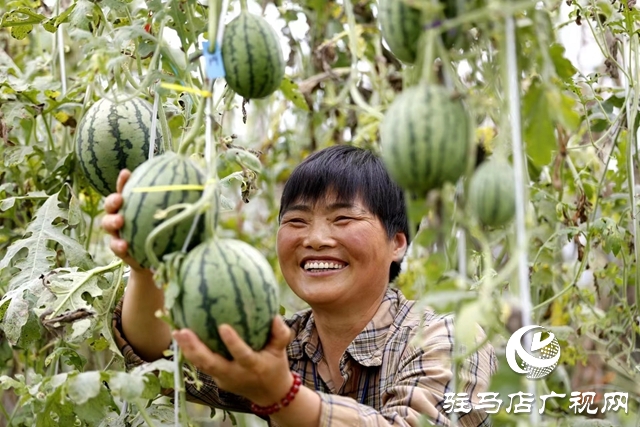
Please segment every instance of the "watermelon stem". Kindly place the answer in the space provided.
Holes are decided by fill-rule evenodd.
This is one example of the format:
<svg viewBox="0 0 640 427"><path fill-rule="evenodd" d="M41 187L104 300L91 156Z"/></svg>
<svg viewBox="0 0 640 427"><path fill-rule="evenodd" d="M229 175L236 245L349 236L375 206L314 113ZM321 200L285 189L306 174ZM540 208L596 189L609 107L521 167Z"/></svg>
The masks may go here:
<svg viewBox="0 0 640 427"><path fill-rule="evenodd" d="M184 377L181 367L184 362L184 357L177 343L174 338L173 343L174 353L174 390L175 410L174 410L176 426L183 425L191 425L187 422L189 417L186 405L186 391ZM180 423L181 413L184 418L185 423Z"/></svg>
<svg viewBox="0 0 640 427"><path fill-rule="evenodd" d="M384 117L382 113L368 104L361 95L356 85L358 80L358 65L359 59L357 54L358 50L357 34L356 29L355 16L351 0L344 0L344 5L346 13L349 30L348 36L349 38L349 49L351 52L351 70L348 84L349 88L349 92L355 104L376 118L381 121Z"/></svg>
<svg viewBox="0 0 640 427"><path fill-rule="evenodd" d="M247 12L248 11L248 7L247 0L240 0L241 11L243 12Z"/></svg>
<svg viewBox="0 0 640 427"><path fill-rule="evenodd" d="M433 81L434 75L434 71L433 66L435 58L435 51L434 47L436 39L438 35L435 29L430 28L425 32L424 37L425 48L424 49L424 55L422 63L422 68L420 78L420 82L425 84L429 84Z"/></svg>
<svg viewBox="0 0 640 427"><path fill-rule="evenodd" d="M215 185L206 185L202 195L198 201L189 205L185 204L183 211L164 221L154 228L146 239L145 244L145 251L151 265L155 266L159 264L159 261L153 249L154 243L157 237L166 230L173 227L182 222L194 216L203 210L207 206L207 202L212 198L211 192Z"/></svg>
<svg viewBox="0 0 640 427"><path fill-rule="evenodd" d="M189 147L195 139L200 133L203 122L204 113L206 104L206 97L201 97L198 103L197 110L195 114L195 121L190 130L181 143L178 150L178 154L184 155Z"/></svg>
<svg viewBox="0 0 640 427"><path fill-rule="evenodd" d="M207 162L207 182L212 182L213 190L211 195L212 199L212 206L207 210L206 217L207 218L206 225L208 234L211 236L215 235L218 223L219 201L219 196L217 192L218 173L217 175L217 145L215 142L219 138L214 139L213 116L213 112L217 109L212 96L206 102L206 131L205 135L206 139L205 155ZM222 126L218 126L218 138L222 128ZM210 92L213 92L213 82L211 82Z"/></svg>
<svg viewBox="0 0 640 427"><path fill-rule="evenodd" d="M139 412L142 417L145 421L149 427L155 427L155 425L147 412L145 408L145 405L139 400L141 399L136 399L135 403L139 410Z"/></svg>
<svg viewBox="0 0 640 427"><path fill-rule="evenodd" d="M217 28L219 24L219 4L218 0L209 0L208 29L209 35L208 33L209 47L209 53L213 53L216 49L216 41Z"/></svg>

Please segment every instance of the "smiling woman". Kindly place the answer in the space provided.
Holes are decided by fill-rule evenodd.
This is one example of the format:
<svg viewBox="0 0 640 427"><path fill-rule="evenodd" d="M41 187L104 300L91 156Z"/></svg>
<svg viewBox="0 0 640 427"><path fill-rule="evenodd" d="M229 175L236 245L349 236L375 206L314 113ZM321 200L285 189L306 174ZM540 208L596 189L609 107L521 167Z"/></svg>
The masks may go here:
<svg viewBox="0 0 640 427"><path fill-rule="evenodd" d="M408 226L402 190L391 181L380 159L368 151L348 146L335 146L315 153L299 165L288 180L282 196L277 244L278 259L287 285L311 307L285 320L275 318L269 343L261 352L254 351L228 326L220 326L219 333L234 359L230 360L212 352L189 330L175 331L174 336L188 359L198 368L204 386L198 389L192 384L187 385L188 399L204 404L237 412L253 412L269 420L270 426L420 426L424 417L437 425L450 425L445 407L445 393L456 391L467 392L472 405L477 404L478 394L486 391L491 376L497 367L493 349L488 344L465 359L454 378L452 365L454 319L417 306L389 284L397 277L408 243ZM162 357L172 338L166 324L155 318L154 313L163 303L163 292L155 287L149 271L132 264L132 273L125 296L114 316L115 333L129 367ZM115 213L123 198L116 193L107 199L103 227L114 236L111 247L117 255L126 258L126 244L116 236L123 220ZM456 415L460 426L485 426L491 423L483 410L469 408L468 412ZM483 342L484 334L478 327L477 342Z"/></svg>

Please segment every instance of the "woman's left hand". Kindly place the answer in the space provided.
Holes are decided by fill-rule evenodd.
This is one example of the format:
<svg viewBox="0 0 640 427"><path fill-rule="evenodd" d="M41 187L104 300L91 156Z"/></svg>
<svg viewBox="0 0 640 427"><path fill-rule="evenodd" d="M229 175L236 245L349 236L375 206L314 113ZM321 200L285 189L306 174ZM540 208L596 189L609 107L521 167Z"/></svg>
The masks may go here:
<svg viewBox="0 0 640 427"><path fill-rule="evenodd" d="M222 340L233 357L232 361L228 360L222 356L211 351L196 335L193 331L186 329L175 331L173 335L187 360L194 364L201 371L211 376L220 389L243 396L260 406L267 406L279 401L288 393L293 381L286 352L286 348L292 338L292 332L279 315L275 317L272 325L270 338L265 348L257 352L247 345L231 326L225 324L220 326L218 330Z"/></svg>

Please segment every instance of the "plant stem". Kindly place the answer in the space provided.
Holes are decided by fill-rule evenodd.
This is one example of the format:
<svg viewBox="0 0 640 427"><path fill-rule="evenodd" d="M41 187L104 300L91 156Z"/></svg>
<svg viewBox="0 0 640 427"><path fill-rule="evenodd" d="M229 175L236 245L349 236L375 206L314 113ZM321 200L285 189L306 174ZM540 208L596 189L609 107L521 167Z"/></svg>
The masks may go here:
<svg viewBox="0 0 640 427"><path fill-rule="evenodd" d="M463 24L482 21L495 21L498 19L508 17L519 11L535 7L539 0L523 0L525 1L509 2L500 2L499 7L485 7L462 14L462 15L452 19L444 21L438 28L438 32L442 33L455 28Z"/></svg>
<svg viewBox="0 0 640 427"><path fill-rule="evenodd" d="M207 179L212 185L213 189L211 195L212 205L207 211L205 217L207 219L206 223L208 230L210 236L214 236L218 225L219 203L219 189L217 186L218 181L217 164L217 146L216 142L222 129L220 127L214 138L213 119L215 108L213 97L206 99L207 107L205 110L205 120L206 124L205 135L205 156L207 167ZM209 89L212 94L214 82L212 81Z"/></svg>
<svg viewBox="0 0 640 427"><path fill-rule="evenodd" d="M166 230L195 215L207 206L207 202L211 197L211 188L215 186L206 185L201 198L196 202L187 207L181 212L170 218L164 221L159 225L154 228L147 238L145 244L145 251L152 265L157 265L159 261L153 249L153 245L157 237Z"/></svg>
<svg viewBox="0 0 640 427"><path fill-rule="evenodd" d="M638 223L638 210L635 177L635 169L637 157L636 137L635 122L639 105L639 94L634 80L628 78L624 81L627 86L627 93L633 93L633 96L628 96L627 113L627 126L628 130L627 135L628 140L627 147L627 157L628 165L627 169L630 213L630 217L633 225L632 229L634 237L634 254L636 267L635 272L635 298L636 314L639 308L637 303L640 302L640 268L637 266L640 261L640 239ZM629 75L635 78L640 77L638 62L638 37L634 30L634 24L628 21L628 13L627 20L628 25L627 29L630 33L630 39L631 45L629 51ZM634 346L636 334L633 334Z"/></svg>
<svg viewBox="0 0 640 427"><path fill-rule="evenodd" d="M52 133L50 125L45 116L42 116L42 119L45 125L46 130L47 132L49 148L51 151L55 151L55 142Z"/></svg>
<svg viewBox="0 0 640 427"><path fill-rule="evenodd" d="M219 18L218 13L218 0L209 0L208 33L209 49L209 53L213 53L215 51L217 42L216 37L218 25Z"/></svg>
<svg viewBox="0 0 640 427"><path fill-rule="evenodd" d="M3 395L4 394L0 394L0 412L4 415L5 419L10 421L10 417L3 404L1 399ZM12 425L10 424L6 427L10 427Z"/></svg>
<svg viewBox="0 0 640 427"><path fill-rule="evenodd" d="M248 7L247 0L240 0L241 11L243 12L247 12L248 11Z"/></svg>
<svg viewBox="0 0 640 427"><path fill-rule="evenodd" d="M139 410L139 412L147 424L148 427L155 427L155 425L147 412L145 408L145 405L141 403L139 399L135 401L135 403Z"/></svg>
<svg viewBox="0 0 640 427"><path fill-rule="evenodd" d="M344 0L344 5L346 13L349 30L348 34L349 38L349 48L351 52L351 63L350 78L348 84L350 93L354 103L377 119L381 120L385 117L381 112L371 107L364 99L358 90L357 85L358 77L357 79L358 71L357 67L359 60L357 53L358 47L355 17L351 0Z"/></svg>
<svg viewBox="0 0 640 427"><path fill-rule="evenodd" d="M91 216L90 223L88 228L87 235L85 243L85 250L89 251L89 248L91 240L93 228L95 217L96 216L92 214Z"/></svg>
<svg viewBox="0 0 640 427"><path fill-rule="evenodd" d="M190 145L200 133L203 122L203 118L206 104L206 97L200 97L200 98L195 116L195 121L189 132L180 144L178 151L179 154L185 154Z"/></svg>
<svg viewBox="0 0 640 427"><path fill-rule="evenodd" d="M433 80L434 76L434 72L433 68L435 52L434 46L436 42L435 38L439 36L438 32L432 29L428 29L425 34L423 38L425 43L424 56L422 63L422 68L420 76L420 82L424 84L430 84Z"/></svg>
<svg viewBox="0 0 640 427"><path fill-rule="evenodd" d="M160 102L158 105L158 114L161 127L162 139L163 137L162 144L165 152L170 149L174 152L174 147L171 146L170 143L172 141L172 137L170 129L162 103Z"/></svg>
<svg viewBox="0 0 640 427"><path fill-rule="evenodd" d="M176 402L175 413L175 417L176 427L189 424L186 422L180 425L180 419L179 414L182 413L186 421L188 414L186 404L186 390L183 372L181 368L183 361L183 355L174 339L173 343L176 354L174 356L175 365L174 378L174 397Z"/></svg>

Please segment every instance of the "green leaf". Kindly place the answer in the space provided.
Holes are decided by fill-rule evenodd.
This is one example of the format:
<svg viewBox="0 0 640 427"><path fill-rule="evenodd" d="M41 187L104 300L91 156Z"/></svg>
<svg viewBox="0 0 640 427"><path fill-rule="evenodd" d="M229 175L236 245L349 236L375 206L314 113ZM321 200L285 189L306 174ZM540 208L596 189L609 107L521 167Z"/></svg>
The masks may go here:
<svg viewBox="0 0 640 427"><path fill-rule="evenodd" d="M14 389L16 392L16 394L23 394L18 390L22 390L26 389L26 385L22 382L16 380L16 379L4 375L0 377L0 389L5 390Z"/></svg>
<svg viewBox="0 0 640 427"><path fill-rule="evenodd" d="M0 200L0 212L8 210L14 206L16 200L28 200L47 199L49 196L45 192L41 191L37 191L35 192L31 192L24 196L9 197L5 199Z"/></svg>
<svg viewBox="0 0 640 427"><path fill-rule="evenodd" d="M104 289L98 284L103 278L93 270L86 272L82 272L75 269L69 270L61 270L61 272L51 277L47 286L49 292L42 295L38 302L38 307L46 307L52 311L50 316L54 317L67 311L76 311L84 309L91 310L92 306L87 301L86 297L96 298L102 295Z"/></svg>
<svg viewBox="0 0 640 427"><path fill-rule="evenodd" d="M17 345L23 335L23 329L31 316L31 305L27 298L32 298L46 292L42 279L37 277L14 289L8 291L0 300L0 327L11 345ZM22 343L31 341L33 330L31 324L25 331L25 338Z"/></svg>
<svg viewBox="0 0 640 427"><path fill-rule="evenodd" d="M225 151L225 159L231 162L235 162L242 166L250 169L258 173L262 172L262 165L259 158L255 155L247 150L236 148L232 148Z"/></svg>
<svg viewBox="0 0 640 427"><path fill-rule="evenodd" d="M570 60L565 57L565 50L564 46L558 43L553 43L549 49L549 53L555 66L556 72L561 79L566 80L571 78L576 74L577 70L573 65Z"/></svg>
<svg viewBox="0 0 640 427"><path fill-rule="evenodd" d="M105 387L104 388L101 383L99 394L82 404L76 404L74 410L76 415L82 420L91 425L98 425L107 415L107 411L111 409L114 410L118 410L112 397ZM115 424L109 424L110 427L114 427Z"/></svg>
<svg viewBox="0 0 640 427"><path fill-rule="evenodd" d="M577 130L581 123L581 119L580 115L577 111L577 104L576 100L567 94L560 91L556 88L547 91L548 102L550 107L556 114L557 122L561 124L567 131L573 132Z"/></svg>
<svg viewBox="0 0 640 427"><path fill-rule="evenodd" d="M4 160L4 164L6 168L18 166L24 163L26 158L34 152L33 146L19 146L10 147L5 150Z"/></svg>
<svg viewBox="0 0 640 427"><path fill-rule="evenodd" d="M82 405L99 394L102 386L102 382L100 372L96 371L90 371L88 372L80 373L74 376L70 375L67 384L67 392L71 401L78 405Z"/></svg>
<svg viewBox="0 0 640 427"><path fill-rule="evenodd" d="M52 393L46 394L45 406L44 410L37 412L36 419L36 426L48 427L71 426L75 424L75 418L72 403L64 398L63 387L57 387Z"/></svg>
<svg viewBox="0 0 640 427"><path fill-rule="evenodd" d="M64 356L66 359L64 363L67 365L72 367L79 371L82 371L87 361L85 357L78 353L76 350L69 347L57 347L45 360L45 366L49 366L51 363L59 358L62 359Z"/></svg>
<svg viewBox="0 0 640 427"><path fill-rule="evenodd" d="M18 269L18 273L13 276L9 283L9 290L14 289L50 271L56 267L57 252L52 248L51 243L57 243L61 245L69 265L87 269L93 268L94 263L90 256L81 244L64 233L67 228L66 224L68 212L60 206L58 199L59 192L48 198L36 214L34 218L28 226L23 239L14 242L8 249L5 256L0 261L0 272L4 269L11 267Z"/></svg>
<svg viewBox="0 0 640 427"><path fill-rule="evenodd" d="M557 339L563 341L567 341L571 337L575 337L576 333L575 328L568 326L551 326L547 328L553 333L554 333Z"/></svg>
<svg viewBox="0 0 640 427"><path fill-rule="evenodd" d="M132 401L141 397L145 390L146 378L138 375L134 375L122 372L116 372L108 382L109 388L114 396L121 398L128 401Z"/></svg>
<svg viewBox="0 0 640 427"><path fill-rule="evenodd" d="M547 96L544 89L539 81L535 80L523 98L523 107L524 137L526 144L527 153L535 165L540 167L549 164L552 157L552 153L557 147L553 120L551 114L553 114L549 104Z"/></svg>
<svg viewBox="0 0 640 427"><path fill-rule="evenodd" d="M306 101L304 97L300 91L298 85L291 79L287 77L284 77L281 83L280 89L287 100L291 101L294 105L303 110L309 112L310 110L309 106Z"/></svg>
<svg viewBox="0 0 640 427"><path fill-rule="evenodd" d="M20 7L5 13L0 21L0 28L10 28L12 37L22 41L33 29L33 25L38 24L47 18L27 7Z"/></svg>

